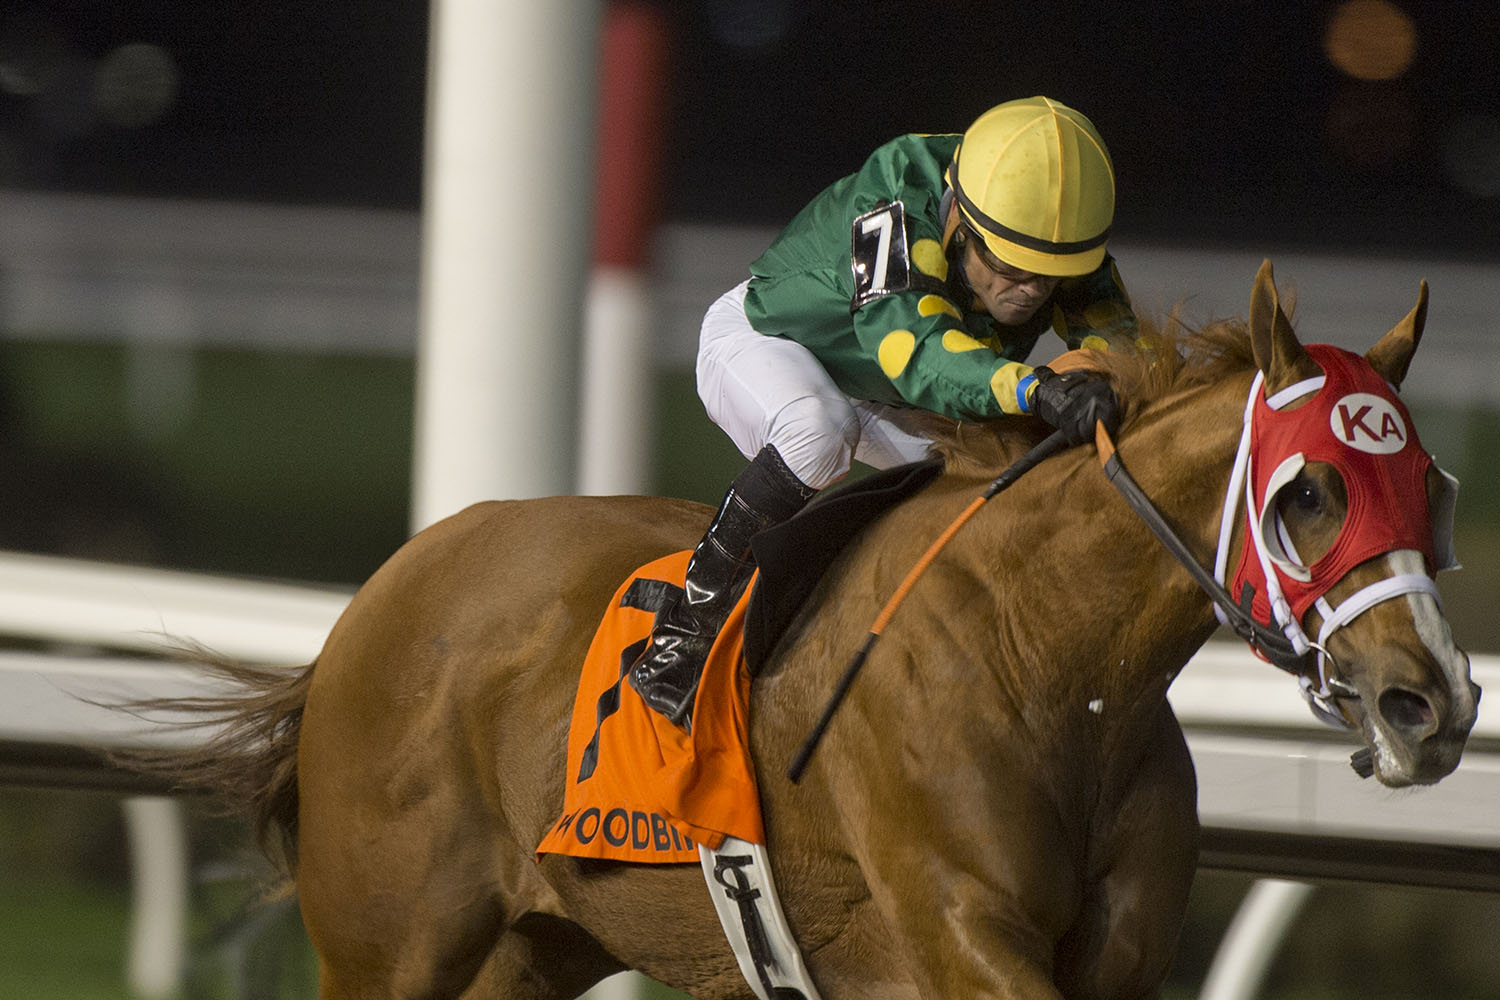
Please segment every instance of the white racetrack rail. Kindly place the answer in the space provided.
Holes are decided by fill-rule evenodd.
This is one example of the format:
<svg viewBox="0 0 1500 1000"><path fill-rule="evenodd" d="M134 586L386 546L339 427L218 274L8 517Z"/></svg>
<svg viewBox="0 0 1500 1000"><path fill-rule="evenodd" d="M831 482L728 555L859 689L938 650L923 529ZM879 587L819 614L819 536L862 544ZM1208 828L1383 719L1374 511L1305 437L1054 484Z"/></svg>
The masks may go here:
<svg viewBox="0 0 1500 1000"><path fill-rule="evenodd" d="M153 725L90 702L210 691L193 669L169 659L170 638L189 639L227 656L254 663L292 667L311 662L351 594L340 590L133 568L24 555L0 554L0 634L26 641L29 649L0 651L0 777L7 756L37 745L95 748L125 744L168 745L199 737ZM1212 642L1199 652L1173 685L1170 699L1188 737L1199 775L1199 808L1205 831L1353 839L1500 850L1500 710L1487 713L1484 700L1463 765L1437 786L1396 792L1354 775L1347 760L1357 744L1313 719L1292 680L1236 643ZM1475 656L1472 676L1482 687L1500 691L1500 657Z"/></svg>

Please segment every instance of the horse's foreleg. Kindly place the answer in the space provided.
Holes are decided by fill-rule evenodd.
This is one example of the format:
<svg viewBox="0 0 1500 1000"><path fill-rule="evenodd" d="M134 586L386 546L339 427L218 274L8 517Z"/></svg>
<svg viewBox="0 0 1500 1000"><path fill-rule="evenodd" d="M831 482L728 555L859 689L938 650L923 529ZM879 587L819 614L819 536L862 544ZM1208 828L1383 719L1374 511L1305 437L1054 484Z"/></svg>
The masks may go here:
<svg viewBox="0 0 1500 1000"><path fill-rule="evenodd" d="M1164 704L1163 717L1156 736L1148 747L1107 832L1095 839L1093 871L1103 873L1087 885L1078 923L1060 945L1058 978L1071 998L1145 998L1157 996L1175 951L1196 864L1199 833L1192 762L1180 729Z"/></svg>
<svg viewBox="0 0 1500 1000"><path fill-rule="evenodd" d="M624 970L624 966L605 951L591 936L569 921L541 914L532 914L518 920L500 940L468 990L462 994L461 1000L572 1000L605 977Z"/></svg>
<svg viewBox="0 0 1500 1000"><path fill-rule="evenodd" d="M889 802L860 819L845 817L845 829L861 831L859 854L871 896L901 953L896 958L924 1000L982 996L1010 1000L1062 1000L1053 980L1055 946L1077 911L1079 874L1065 845L1069 839L1044 791L1027 782L986 790L984 804L974 802L977 783L963 783L961 766L949 769L963 787L903 787L897 809Z"/></svg>

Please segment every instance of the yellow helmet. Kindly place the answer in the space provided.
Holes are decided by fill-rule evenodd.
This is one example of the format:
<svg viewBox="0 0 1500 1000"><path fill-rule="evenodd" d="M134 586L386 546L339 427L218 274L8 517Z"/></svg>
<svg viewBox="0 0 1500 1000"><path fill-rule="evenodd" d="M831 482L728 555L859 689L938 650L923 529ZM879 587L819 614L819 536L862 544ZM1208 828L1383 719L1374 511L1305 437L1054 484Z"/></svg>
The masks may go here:
<svg viewBox="0 0 1500 1000"><path fill-rule="evenodd" d="M1114 173L1106 146L1091 122L1081 113L1046 97L1038 96L1003 103L980 115L963 136L947 174L963 222L981 236L988 249L1001 260L1024 271L1053 276L1071 276L1089 273L1101 265L1114 210Z"/></svg>

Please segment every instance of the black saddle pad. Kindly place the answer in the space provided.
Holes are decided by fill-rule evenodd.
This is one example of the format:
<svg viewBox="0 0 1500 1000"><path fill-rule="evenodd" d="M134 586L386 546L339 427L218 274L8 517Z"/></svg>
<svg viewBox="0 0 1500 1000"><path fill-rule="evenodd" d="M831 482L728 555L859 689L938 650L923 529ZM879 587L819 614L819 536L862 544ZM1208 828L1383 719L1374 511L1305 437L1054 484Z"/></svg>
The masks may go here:
<svg viewBox="0 0 1500 1000"><path fill-rule="evenodd" d="M800 514L755 536L751 547L761 573L747 609L744 642L747 666L752 676L758 674L774 648L836 556L863 529L889 509L922 489L941 473L943 460L935 458L879 471L847 485L827 490Z"/></svg>

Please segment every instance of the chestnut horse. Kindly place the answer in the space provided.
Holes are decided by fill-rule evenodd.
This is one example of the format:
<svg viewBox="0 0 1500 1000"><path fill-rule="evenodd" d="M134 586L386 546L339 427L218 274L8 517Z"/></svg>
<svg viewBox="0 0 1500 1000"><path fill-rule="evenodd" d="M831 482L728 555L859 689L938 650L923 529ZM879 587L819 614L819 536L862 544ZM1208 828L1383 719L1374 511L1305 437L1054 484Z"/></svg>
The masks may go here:
<svg viewBox="0 0 1500 1000"><path fill-rule="evenodd" d="M787 919L824 998L1155 997L1171 961L1195 870L1198 840L1193 764L1166 696L1173 678L1216 627L1209 599L1111 488L1089 448L1070 449L1038 466L965 525L916 586L865 665L799 785L781 775L882 606L929 543L1037 433L1028 421L946 425L946 471L932 485L867 527L828 573L752 688L752 739L773 866ZM636 566L695 542L712 511L668 498L562 498L478 504L422 532L400 549L353 598L314 664L292 674L223 666L246 690L215 705L229 726L190 767L258 811L262 836L281 844L321 966L322 998L569 998L612 972L634 968L703 1000L751 996L722 934L698 865L631 865L533 853L561 809L568 724L583 655L612 591ZM1200 560L1211 560L1252 374L1263 371L1268 395L1318 371L1287 325L1267 264L1257 278L1248 321L1217 324L1108 365L1131 410L1117 442L1120 457ZM1455 768L1476 713L1477 688L1430 595L1383 601L1328 640L1343 681L1338 710L1364 735L1379 780L1392 787L1436 782ZM1316 556L1338 533L1348 502L1338 475L1313 463L1279 502L1296 551ZM1426 314L1424 299L1365 356L1392 386L1403 380ZM1412 565L1408 551L1363 561L1335 585L1333 599ZM1316 636L1317 609L1302 623Z"/></svg>

